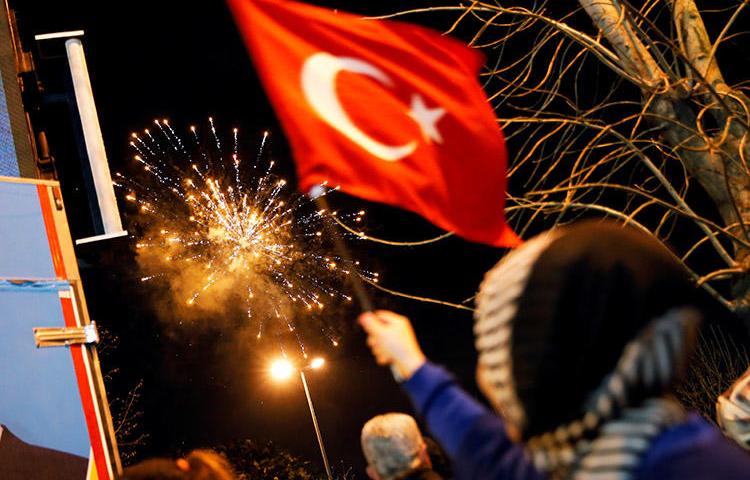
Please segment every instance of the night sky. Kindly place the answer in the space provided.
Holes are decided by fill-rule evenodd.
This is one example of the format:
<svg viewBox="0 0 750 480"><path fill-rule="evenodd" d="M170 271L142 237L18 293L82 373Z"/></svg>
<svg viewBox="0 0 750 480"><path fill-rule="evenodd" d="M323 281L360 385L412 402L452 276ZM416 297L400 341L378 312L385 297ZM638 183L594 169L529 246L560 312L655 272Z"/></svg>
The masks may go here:
<svg viewBox="0 0 750 480"><path fill-rule="evenodd" d="M226 314L203 318L179 326L180 312L165 308L166 292L139 282L132 241L120 240L77 248L91 317L118 339L101 353L104 372L115 371L108 383L110 399L123 399L139 380L143 381L140 430L150 435L136 450L138 459L219 444L237 438L268 439L319 464L320 459L300 380L279 384L270 381L266 371L270 359L279 353L276 342L257 341L241 321L241 314L228 305ZM99 2L23 0L14 2L23 38L36 57L54 57L54 48L37 49L32 35L63 30L85 29L84 45L111 170L128 172L130 155L127 146L130 132L148 127L154 118L168 118L178 131L213 116L220 128L241 127L241 142L256 143L264 129L272 132L271 154L285 174L292 175L292 166L284 136L262 89L224 2L163 2L159 1ZM359 442L359 428L370 416L387 411L409 411L409 403L385 369L377 367L366 349L360 328L353 326L357 308L339 308L326 320L344 335L340 347L334 349L313 326L302 329L309 352L327 357L327 367L308 376L329 458L338 471L353 466L358 478L364 478ZM501 255L503 251L450 238L434 245L409 249L352 243L353 252L362 262L380 273L384 287L456 302L472 296L483 274ZM473 356L470 312L434 306L373 292L377 305L411 315L428 356L449 366L468 387L473 390ZM339 210L367 208L369 233L400 240L429 238L441 232L417 216L339 195L331 200ZM63 122L49 121L48 132L64 192L74 238L90 235L82 183L61 139L69 134ZM387 13L418 2L376 0L367 2L324 2L328 6L343 7L367 14ZM55 90L55 58L36 62L48 90ZM430 16L428 25L438 28L449 26L450 17Z"/></svg>

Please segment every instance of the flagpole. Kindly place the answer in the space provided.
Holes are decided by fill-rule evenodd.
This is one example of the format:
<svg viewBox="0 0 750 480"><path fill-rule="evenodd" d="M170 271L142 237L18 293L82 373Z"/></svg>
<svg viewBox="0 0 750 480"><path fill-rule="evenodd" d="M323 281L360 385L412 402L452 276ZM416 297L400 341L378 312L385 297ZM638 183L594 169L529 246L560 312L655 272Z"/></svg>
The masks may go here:
<svg viewBox="0 0 750 480"><path fill-rule="evenodd" d="M348 275L351 284L357 299L363 312L375 312L374 305L370 297L367 293L364 284L356 272L354 275ZM347 263L353 263L352 257L349 249L334 229L332 224L328 221L324 221L324 228L334 243L334 250L341 260ZM322 186L316 185L309 190L308 196L312 198L320 210L330 211L330 207L325 196L325 192ZM397 370L393 364L390 368L392 375L397 382L402 382L404 379Z"/></svg>
<svg viewBox="0 0 750 480"><path fill-rule="evenodd" d="M374 304L365 289L364 284L358 274L348 275L348 276L356 297L361 307L363 312L374 312ZM324 221L324 227L329 237L333 240L335 252L345 264L353 264L352 256L349 249L334 229L332 224L328 221ZM308 195L313 198L316 204L320 210L330 211L330 207L327 201L323 187L316 185L310 189Z"/></svg>

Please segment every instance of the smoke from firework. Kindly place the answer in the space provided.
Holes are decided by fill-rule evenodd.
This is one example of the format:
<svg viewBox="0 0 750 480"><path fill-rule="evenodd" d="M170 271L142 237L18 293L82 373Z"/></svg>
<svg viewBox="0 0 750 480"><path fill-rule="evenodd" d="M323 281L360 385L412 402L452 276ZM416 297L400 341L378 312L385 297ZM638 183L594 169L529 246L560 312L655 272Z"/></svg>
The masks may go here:
<svg viewBox="0 0 750 480"><path fill-rule="evenodd" d="M338 213L318 210L309 198L290 192L285 180L273 173L274 162L267 158L268 133L263 133L258 150L247 158L240 149L237 128L233 129L231 141L223 142L215 127L213 119L209 117L208 140L202 138L198 128L191 126L188 138L184 139L174 131L167 120L155 120L155 129L132 134L133 159L142 167L142 173L128 176L117 174L116 185L125 192L125 199L138 207L138 261L144 273L142 280L165 279L178 302L203 312L224 313L230 305L241 304L247 324L257 329L257 338L287 331L296 335L304 354L304 345L297 329L301 321L316 324L335 346L338 342L331 330L321 322L322 312L329 306L352 300L341 288L347 275L362 275L377 282L377 275L360 269L359 262L347 262L325 251L324 223ZM360 222L364 211L349 215L338 215L339 221Z"/></svg>

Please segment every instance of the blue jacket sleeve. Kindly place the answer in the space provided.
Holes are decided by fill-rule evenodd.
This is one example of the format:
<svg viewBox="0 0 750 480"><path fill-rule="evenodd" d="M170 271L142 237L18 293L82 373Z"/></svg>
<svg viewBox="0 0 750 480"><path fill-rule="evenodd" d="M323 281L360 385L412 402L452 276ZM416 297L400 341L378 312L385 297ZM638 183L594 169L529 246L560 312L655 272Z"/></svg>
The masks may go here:
<svg viewBox="0 0 750 480"><path fill-rule="evenodd" d="M738 480L750 478L750 456L731 441L722 435L719 430L695 414L691 414L687 422L665 432L657 438L643 460L641 474L637 477L646 480L680 480L685 479L700 480Z"/></svg>
<svg viewBox="0 0 750 480"><path fill-rule="evenodd" d="M403 383L403 387L412 400L416 410L425 420L430 431L441 444L452 461L456 479L484 479L535 480L545 478L535 470L519 445L514 444L508 437L501 419L461 389L454 380L443 368L427 362L408 380Z"/></svg>

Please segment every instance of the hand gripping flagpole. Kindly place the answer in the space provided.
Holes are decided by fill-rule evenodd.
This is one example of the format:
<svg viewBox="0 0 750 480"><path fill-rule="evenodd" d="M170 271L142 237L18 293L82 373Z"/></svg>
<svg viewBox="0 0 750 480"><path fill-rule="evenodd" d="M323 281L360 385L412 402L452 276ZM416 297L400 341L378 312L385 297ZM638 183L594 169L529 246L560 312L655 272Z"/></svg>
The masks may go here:
<svg viewBox="0 0 750 480"><path fill-rule="evenodd" d="M370 297L367 293L364 284L358 275L348 275L349 279L357 299L363 312L375 312L374 305ZM351 252L341 238L337 235L333 225L330 222L324 221L324 228L334 243L334 250L343 262L348 263L353 263ZM320 185L315 185L308 191L308 196L313 199L320 210L330 211L330 207L325 196L325 189ZM405 379L399 374L394 365L390 365L392 375L397 382L401 382Z"/></svg>

